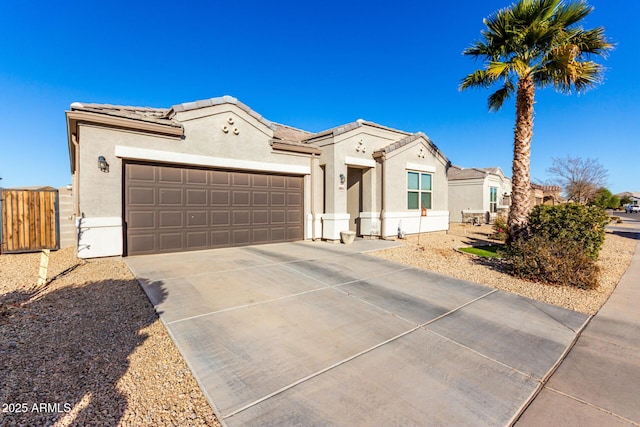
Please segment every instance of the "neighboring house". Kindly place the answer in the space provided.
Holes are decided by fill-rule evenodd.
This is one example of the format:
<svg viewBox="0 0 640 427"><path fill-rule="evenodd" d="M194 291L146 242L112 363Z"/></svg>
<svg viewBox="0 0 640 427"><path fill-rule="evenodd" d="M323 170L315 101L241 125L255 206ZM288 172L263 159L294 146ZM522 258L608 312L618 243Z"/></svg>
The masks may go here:
<svg viewBox="0 0 640 427"><path fill-rule="evenodd" d="M550 185L543 185L531 183L530 192L530 202L532 207L538 205L544 204L545 205L556 205L562 203L562 199L561 195L562 189L560 186Z"/></svg>
<svg viewBox="0 0 640 427"><path fill-rule="evenodd" d="M511 189L511 182L499 167L487 168L464 168L453 165L449 168L448 177L449 209L452 222L469 222L475 219L482 223L494 221L498 214L506 216L508 212Z"/></svg>
<svg viewBox="0 0 640 427"><path fill-rule="evenodd" d="M158 253L320 238L338 241L341 231L352 230L363 236L395 236L399 229L407 233L448 229L447 159L423 133L410 134L361 120L317 134L270 122L234 98L226 96L202 101L180 104L167 109L74 103L66 113L71 167L78 232L78 255L83 258ZM427 217L421 217L421 206L427 207Z"/></svg>

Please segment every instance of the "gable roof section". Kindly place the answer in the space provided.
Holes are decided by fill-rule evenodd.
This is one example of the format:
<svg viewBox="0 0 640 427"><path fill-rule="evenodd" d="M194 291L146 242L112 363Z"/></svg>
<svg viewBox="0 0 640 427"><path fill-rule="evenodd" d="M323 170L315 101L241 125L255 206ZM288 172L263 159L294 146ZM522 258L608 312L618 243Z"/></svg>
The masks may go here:
<svg viewBox="0 0 640 427"><path fill-rule="evenodd" d="M273 123L266 119L261 115L234 97L225 94L224 96L202 100L179 104L172 106L168 113L169 117L173 118L177 113L226 104L231 104L235 105L260 122L270 129Z"/></svg>
<svg viewBox="0 0 640 427"><path fill-rule="evenodd" d="M481 168L464 168L456 165L452 165L448 173L448 180L456 180L473 179L484 178L491 174L496 175L502 175L504 178L504 175L499 167Z"/></svg>
<svg viewBox="0 0 640 427"><path fill-rule="evenodd" d="M71 104L71 111L79 111L128 119L176 127L182 127L179 123L169 118L169 109L145 107L128 106L124 106L105 104L85 103L75 102Z"/></svg>
<svg viewBox="0 0 640 427"><path fill-rule="evenodd" d="M314 134L310 132L299 129L289 126L277 123L272 123L271 128L274 133L274 139L291 142L301 143L303 141L313 136Z"/></svg>
<svg viewBox="0 0 640 427"><path fill-rule="evenodd" d="M368 126L378 128L384 130L406 135L410 135L410 133L385 126L378 124L374 122L366 121L362 119L357 119L359 120L342 125L314 134L308 138L303 141L308 142L313 142L313 140L319 139L329 135L334 137L351 131L359 128L364 126Z"/></svg>
<svg viewBox="0 0 640 427"><path fill-rule="evenodd" d="M440 150L430 139L427 135L422 132L417 132L399 140L392 143L381 149L374 152L373 155L374 157L378 157L384 154L388 154L405 146L410 144L419 139L423 139L427 142L428 146L433 154L440 157L447 166L451 163L446 156Z"/></svg>

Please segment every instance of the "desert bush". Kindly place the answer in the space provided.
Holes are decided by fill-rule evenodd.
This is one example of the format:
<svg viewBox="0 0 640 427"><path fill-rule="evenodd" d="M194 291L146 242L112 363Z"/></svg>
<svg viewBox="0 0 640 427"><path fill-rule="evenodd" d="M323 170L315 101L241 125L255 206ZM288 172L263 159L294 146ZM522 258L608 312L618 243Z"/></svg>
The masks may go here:
<svg viewBox="0 0 640 427"><path fill-rule="evenodd" d="M517 277L532 281L556 285L573 286L584 289L591 289L598 286L600 271L593 258L587 254L581 242L569 240L551 240L541 235L534 235L529 238L514 241L509 247L506 254L507 265L513 275Z"/></svg>
<svg viewBox="0 0 640 427"><path fill-rule="evenodd" d="M493 239L502 241L506 241L508 234L508 227L506 219L502 216L498 216L495 221L493 227L493 233L489 237Z"/></svg>
<svg viewBox="0 0 640 427"><path fill-rule="evenodd" d="M529 235L539 237L550 242L575 242L582 246L586 255L596 260L605 238L605 226L609 221L609 217L603 209L594 206L590 207L578 204L563 204L554 206L540 205L534 207L529 217Z"/></svg>

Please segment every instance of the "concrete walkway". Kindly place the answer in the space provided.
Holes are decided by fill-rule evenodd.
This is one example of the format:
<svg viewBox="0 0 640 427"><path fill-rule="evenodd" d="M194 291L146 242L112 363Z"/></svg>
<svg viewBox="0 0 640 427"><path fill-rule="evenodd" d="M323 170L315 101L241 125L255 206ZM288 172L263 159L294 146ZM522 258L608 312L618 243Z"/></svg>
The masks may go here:
<svg viewBox="0 0 640 427"><path fill-rule="evenodd" d="M126 262L138 278L222 423L230 426L265 425L507 425L514 422L566 353L587 321L588 316L501 291L373 257L363 252L385 248L394 242L360 240L349 246L318 242L304 242L127 258Z"/></svg>
<svg viewBox="0 0 640 427"><path fill-rule="evenodd" d="M517 426L537 426L546 425L569 426L640 426L640 242L630 266L609 299L589 323L566 358L519 420ZM636 213L635 217L627 216L624 221L635 225L635 229L611 227L629 238L639 239L640 223Z"/></svg>

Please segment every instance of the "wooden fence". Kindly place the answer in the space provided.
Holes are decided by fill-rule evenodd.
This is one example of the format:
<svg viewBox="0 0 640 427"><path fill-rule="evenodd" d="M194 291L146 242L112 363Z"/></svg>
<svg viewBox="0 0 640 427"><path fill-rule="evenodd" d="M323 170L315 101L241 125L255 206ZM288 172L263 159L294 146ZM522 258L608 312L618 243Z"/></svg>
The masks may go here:
<svg viewBox="0 0 640 427"><path fill-rule="evenodd" d="M39 251L43 249L59 249L58 190L48 187L36 189L1 189L0 194L1 213L0 236L0 253L11 253Z"/></svg>

